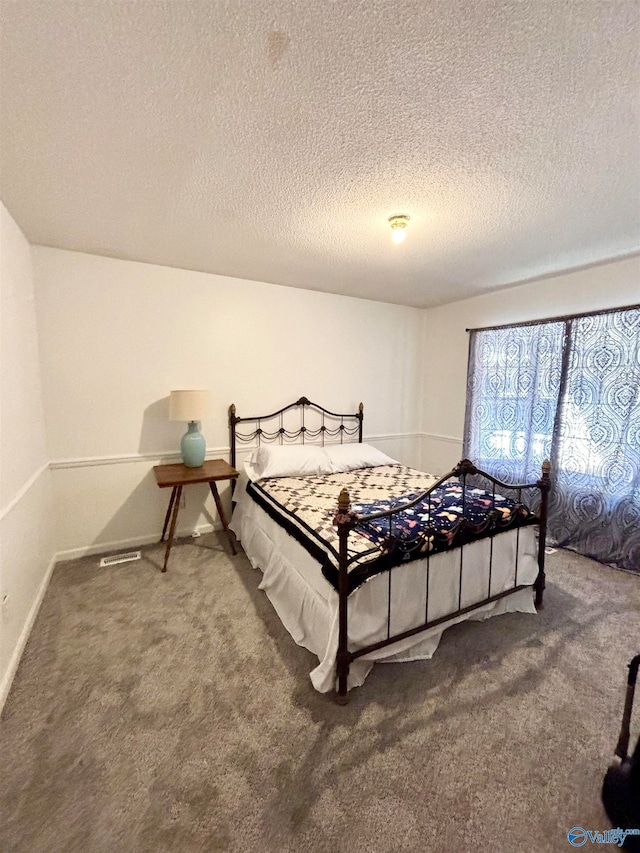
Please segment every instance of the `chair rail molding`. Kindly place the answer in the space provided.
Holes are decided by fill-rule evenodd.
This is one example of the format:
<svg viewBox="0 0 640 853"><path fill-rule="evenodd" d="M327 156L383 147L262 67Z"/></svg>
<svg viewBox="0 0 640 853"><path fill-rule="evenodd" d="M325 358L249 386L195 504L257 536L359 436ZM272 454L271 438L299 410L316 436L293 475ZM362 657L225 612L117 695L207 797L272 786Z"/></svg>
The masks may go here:
<svg viewBox="0 0 640 853"><path fill-rule="evenodd" d="M440 441L448 443L458 444L462 444L464 438L431 433L427 432L420 433L423 438Z"/></svg>
<svg viewBox="0 0 640 853"><path fill-rule="evenodd" d="M18 491L6 506L0 510L0 521L2 521L18 504L45 471L50 467L50 463L46 462L41 465Z"/></svg>
<svg viewBox="0 0 640 853"><path fill-rule="evenodd" d="M53 460L47 465L53 470L133 463L161 464L181 461L181 456L179 450L166 450L153 453L135 453L103 455L88 457L66 458ZM365 437L366 442L377 442L405 440L410 440L423 437L424 433L418 432L404 432L400 433L390 433ZM230 445L207 448L206 453L206 459L223 457L228 458L230 454ZM242 452L247 453L257 448L253 443L242 447Z"/></svg>

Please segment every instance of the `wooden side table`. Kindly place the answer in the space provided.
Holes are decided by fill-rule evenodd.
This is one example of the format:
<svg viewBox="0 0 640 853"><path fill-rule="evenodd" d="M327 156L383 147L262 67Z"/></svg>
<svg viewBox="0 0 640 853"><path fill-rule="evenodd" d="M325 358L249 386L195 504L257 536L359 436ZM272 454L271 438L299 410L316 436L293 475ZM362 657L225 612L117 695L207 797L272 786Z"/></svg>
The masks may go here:
<svg viewBox="0 0 640 853"><path fill-rule="evenodd" d="M232 533L229 529L216 484L217 481L234 480L239 476L239 472L225 461L220 459L205 461L202 466L195 468L188 467L182 464L170 464L154 466L154 471L159 488L172 488L172 492L164 523L162 534L160 542L164 541L170 517L171 521L162 572L166 572L170 552L173 542L183 486L196 483L208 483L222 524L229 541L232 554L236 554Z"/></svg>

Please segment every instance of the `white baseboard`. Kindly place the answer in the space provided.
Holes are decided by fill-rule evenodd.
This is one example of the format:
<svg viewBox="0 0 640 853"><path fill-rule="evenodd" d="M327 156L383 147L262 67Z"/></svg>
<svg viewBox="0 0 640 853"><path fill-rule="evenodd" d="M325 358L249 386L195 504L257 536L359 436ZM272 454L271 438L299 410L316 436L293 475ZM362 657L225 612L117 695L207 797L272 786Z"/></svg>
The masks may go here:
<svg viewBox="0 0 640 853"><path fill-rule="evenodd" d="M56 555L50 561L24 625L10 660L9 665L0 682L0 716L3 709L11 688L19 663L46 592L56 563Z"/></svg>
<svg viewBox="0 0 640 853"><path fill-rule="evenodd" d="M57 554L55 560L59 562L94 555L110 553L116 551L153 544L160 544L157 531L151 534L133 537L128 539L102 542L91 545L62 551ZM190 528L176 529L175 538L191 536L194 531L203 535L218 529L222 529L220 525L203 524Z"/></svg>

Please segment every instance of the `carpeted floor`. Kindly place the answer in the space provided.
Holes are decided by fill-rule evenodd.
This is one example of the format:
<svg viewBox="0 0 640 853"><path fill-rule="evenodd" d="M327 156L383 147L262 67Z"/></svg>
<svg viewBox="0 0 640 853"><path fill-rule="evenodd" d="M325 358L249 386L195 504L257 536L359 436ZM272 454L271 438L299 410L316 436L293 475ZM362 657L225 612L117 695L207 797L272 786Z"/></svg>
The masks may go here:
<svg viewBox="0 0 640 853"><path fill-rule="evenodd" d="M449 629L432 661L377 666L345 709L312 689L308 677L314 658L290 639L258 586L260 577L242 554L231 559L215 534L175 546L168 574L161 576L162 547L149 547L142 561L100 570L97 557L57 565L0 724L0 850L4 853L175 853L227 851L388 853L467 850L536 853L571 850L566 831L577 825L593 830L609 828L598 794L617 739L628 660L640 650L640 578L561 551L549 557L545 611L538 615L513 614Z"/></svg>

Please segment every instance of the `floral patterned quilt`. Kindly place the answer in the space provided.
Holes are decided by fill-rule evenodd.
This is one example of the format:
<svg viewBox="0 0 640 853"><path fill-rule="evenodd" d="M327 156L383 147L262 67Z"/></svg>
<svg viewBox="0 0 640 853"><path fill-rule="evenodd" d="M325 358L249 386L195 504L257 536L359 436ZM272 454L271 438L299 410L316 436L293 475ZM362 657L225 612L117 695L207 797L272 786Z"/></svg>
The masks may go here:
<svg viewBox="0 0 640 853"><path fill-rule="evenodd" d="M537 523L537 518L522 503L474 488L468 483L465 490L458 480L450 480L436 489L416 505L389 518L383 518L358 524L349 537L349 592L373 576L401 563L451 548L463 543L525 525ZM360 516L393 509L412 501L437 482L434 476L396 464L354 470L350 472L316 477L266 479L248 484L247 492L263 509L292 535L320 562L324 576L337 589L339 536L333 522L341 489L348 488L353 512Z"/></svg>

